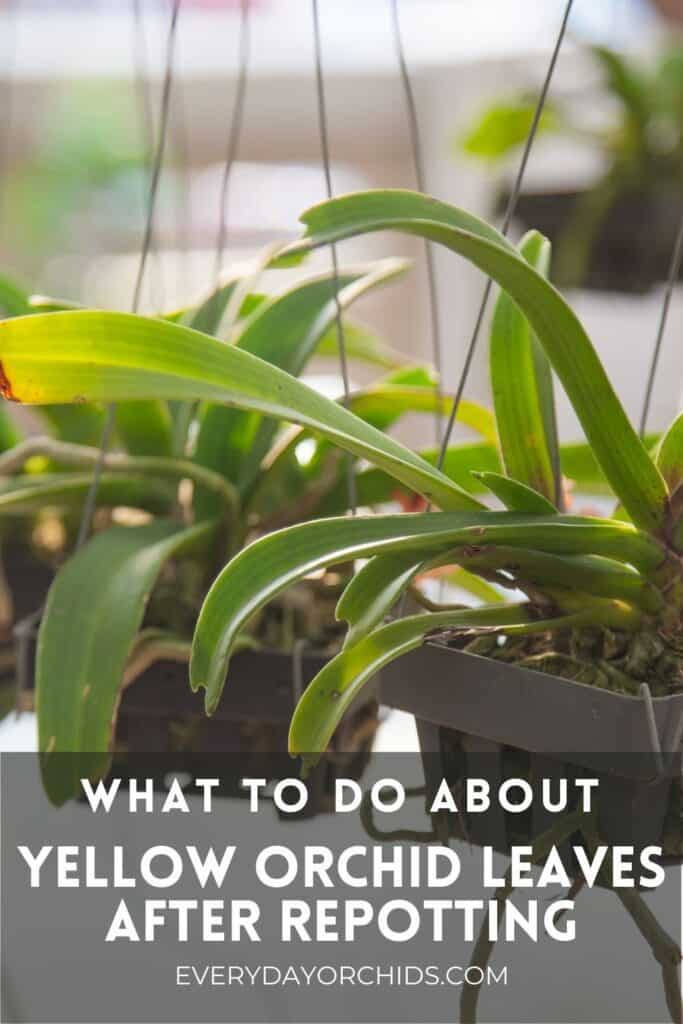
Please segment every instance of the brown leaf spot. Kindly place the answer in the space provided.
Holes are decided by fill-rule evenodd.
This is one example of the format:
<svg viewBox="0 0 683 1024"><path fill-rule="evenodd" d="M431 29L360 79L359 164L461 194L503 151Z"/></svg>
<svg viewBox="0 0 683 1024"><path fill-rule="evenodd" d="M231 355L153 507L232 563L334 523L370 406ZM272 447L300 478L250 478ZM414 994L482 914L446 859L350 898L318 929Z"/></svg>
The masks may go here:
<svg viewBox="0 0 683 1024"><path fill-rule="evenodd" d="M0 395L7 400L17 402L21 401L13 392L11 383L5 372L2 362L0 360Z"/></svg>

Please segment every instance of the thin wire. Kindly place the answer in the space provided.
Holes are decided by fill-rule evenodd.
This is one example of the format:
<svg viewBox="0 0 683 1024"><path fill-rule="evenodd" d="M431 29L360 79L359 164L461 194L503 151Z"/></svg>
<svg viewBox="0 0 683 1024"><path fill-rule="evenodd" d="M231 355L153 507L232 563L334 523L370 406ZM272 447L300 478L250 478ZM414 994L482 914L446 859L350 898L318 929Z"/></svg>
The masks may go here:
<svg viewBox="0 0 683 1024"><path fill-rule="evenodd" d="M146 221L131 307L133 313L138 313L145 271L153 235L154 217L166 143L173 78L175 47L179 12L181 0L174 0L167 40L165 70L161 102L160 127L150 186ZM92 481L84 505L75 546L76 552L82 547L90 533L105 456L112 438L115 422L115 403L108 406L99 446L99 458L94 468Z"/></svg>
<svg viewBox="0 0 683 1024"><path fill-rule="evenodd" d="M8 29L3 40L6 50L2 53L5 59L4 92L4 113L0 143L0 183L2 187L0 191L0 224L4 228L7 211L7 195L6 180L10 175L11 152L10 142L12 137L14 124L15 76L17 29L19 10L19 0L9 0L3 17Z"/></svg>
<svg viewBox="0 0 683 1024"><path fill-rule="evenodd" d="M399 15L398 0L390 0L394 43L405 99L415 176L419 192L426 192L426 178L416 103L405 53ZM425 254L429 303L431 342L436 376L435 393L437 401L437 409L435 415L435 430L437 447L441 445L443 432L442 393L443 358L434 252L433 244L425 240Z"/></svg>
<svg viewBox="0 0 683 1024"><path fill-rule="evenodd" d="M227 223L228 211L229 189L233 166L237 158L242 128L250 55L250 33L249 0L241 0L238 54L238 73L235 96L227 142L226 156L220 190L218 231L216 245L214 275L214 289L219 289L223 261L228 238L228 227Z"/></svg>
<svg viewBox="0 0 683 1024"><path fill-rule="evenodd" d="M319 19L318 0L312 0L317 98L320 139L326 190L328 200L333 198L329 142L327 128L327 118L322 60L322 51ZM348 405L350 397L350 382L341 307L338 294L339 286L339 269L336 245L332 244L330 248L334 282L335 323L344 395L344 406ZM349 454L346 459L348 502L353 515L357 513L357 493L353 459Z"/></svg>
<svg viewBox="0 0 683 1024"><path fill-rule="evenodd" d="M530 154L537 132L567 27L574 0L568 0L565 9L559 32L537 103L512 191L507 206L500 232L506 237L510 226L521 190ZM464 365L450 413L437 464L438 468L442 468L466 383L491 292L492 282L490 277L486 283L471 339L467 351Z"/></svg>
<svg viewBox="0 0 683 1024"><path fill-rule="evenodd" d="M640 421L639 431L641 438L645 435L647 423L662 344L665 333L672 297L676 281L678 280L683 260L683 218L682 216L679 226L671 258L666 289L650 366Z"/></svg>
<svg viewBox="0 0 683 1024"><path fill-rule="evenodd" d="M146 178L143 182L143 202L147 202L148 192L147 181L151 181L153 173L153 163L156 146L155 141L156 130L148 72L148 56L141 5L141 0L133 0L133 28L134 76L141 132L144 143L144 165ZM156 273L153 278L154 286L154 302L158 309L163 309L165 304L164 295L164 279L161 255L157 250L153 231L150 247L156 258Z"/></svg>

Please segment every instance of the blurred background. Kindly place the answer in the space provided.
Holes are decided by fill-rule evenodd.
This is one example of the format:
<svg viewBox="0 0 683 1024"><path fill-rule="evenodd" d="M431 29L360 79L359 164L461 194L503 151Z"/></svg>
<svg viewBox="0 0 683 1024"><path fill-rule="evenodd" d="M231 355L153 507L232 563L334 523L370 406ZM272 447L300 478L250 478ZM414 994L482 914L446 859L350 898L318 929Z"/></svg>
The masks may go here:
<svg viewBox="0 0 683 1024"><path fill-rule="evenodd" d="M100 306L126 308L130 303L158 124L170 1L157 0L0 0L0 265L34 290ZM683 47L679 0L576 0L543 125L529 165L512 235L534 225L554 238L556 279L573 297L632 416L637 420L683 189ZM564 8L560 0L399 0L399 13L416 102L428 191L498 222ZM218 227L219 193L238 74L240 0L182 0L171 99L171 120L144 302L150 311L178 306L210 287ZM226 262L248 259L269 243L296 236L298 213L324 195L316 93L311 5L307 0L251 0L250 49L242 131L229 189ZM415 177L404 97L392 32L390 0L320 0L320 17L334 190L379 186L414 187ZM353 243L340 253L343 260L398 253L416 259L410 276L367 302L362 314L392 345L416 359L430 359L430 322L423 247L396 235ZM443 336L446 386L455 387L483 285L479 275L453 255L437 253L438 313ZM683 365L681 302L674 301L649 424L654 429L669 421L678 406ZM468 394L481 400L488 396L484 342L470 378ZM578 425L564 404L560 423L565 438L578 434Z"/></svg>

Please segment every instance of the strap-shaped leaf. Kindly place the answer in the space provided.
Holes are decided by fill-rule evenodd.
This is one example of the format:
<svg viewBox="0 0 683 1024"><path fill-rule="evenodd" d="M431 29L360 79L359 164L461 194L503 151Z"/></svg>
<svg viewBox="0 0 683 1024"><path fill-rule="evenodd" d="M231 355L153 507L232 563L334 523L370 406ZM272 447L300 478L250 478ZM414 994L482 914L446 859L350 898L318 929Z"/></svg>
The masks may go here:
<svg viewBox="0 0 683 1024"><path fill-rule="evenodd" d="M40 408L41 415L46 419L50 427L50 432L61 441L79 444L94 445L99 443L102 433L104 422L104 413L101 407L94 405L84 403L76 405L46 405Z"/></svg>
<svg viewBox="0 0 683 1024"><path fill-rule="evenodd" d="M173 321L210 335L216 335L228 305L234 294L240 278L236 277L223 283L215 289L196 306L183 310L174 317L167 317ZM171 449L174 454L180 456L187 454L188 441L192 424L196 416L198 403L194 401L168 403L169 413L172 422L171 437Z"/></svg>
<svg viewBox="0 0 683 1024"><path fill-rule="evenodd" d="M206 709L213 712L220 698L235 638L249 619L280 592L312 571L339 562L393 552L431 552L451 549L461 545L507 545L566 554L599 554L631 564L650 572L664 559L662 545L629 524L570 516L537 517L512 513L483 511L325 519L294 526L261 538L236 555L218 576L205 599L195 633L191 666L192 689L206 688Z"/></svg>
<svg viewBox="0 0 683 1024"><path fill-rule="evenodd" d="M644 126L653 112L650 104L652 83L633 61L625 59L615 51L603 46L592 46L591 51L604 69L610 91L620 97L627 111L636 121Z"/></svg>
<svg viewBox="0 0 683 1024"><path fill-rule="evenodd" d="M351 646L376 627L389 612L421 565L425 557L417 559L413 552L375 556L357 571L345 588L336 607L336 619L348 622L349 627L345 639L345 646Z"/></svg>
<svg viewBox="0 0 683 1024"><path fill-rule="evenodd" d="M345 465L337 464L337 479L329 481L313 505L308 500L327 472L331 445L322 441L315 442L303 431L293 431L281 443L249 496L249 512L267 520L272 516L281 514L286 505L299 499L307 502L306 516L338 514L348 509L348 483ZM347 407L381 431L388 431L405 414L411 412L433 412L441 408L448 413L453 399L448 396L439 399L434 389L434 382L422 368L404 368L380 384L352 393ZM442 471L469 493L484 491L469 475L473 468L501 468L495 445L497 436L494 417L487 409L473 402L460 401L456 420L491 441L490 445L464 445L447 451ZM362 506L391 501L397 490L396 482L379 471L361 470L357 480L358 501ZM439 452L420 453L433 465L438 463ZM311 454L302 465L298 460L302 444Z"/></svg>
<svg viewBox="0 0 683 1024"><path fill-rule="evenodd" d="M449 447L441 469L462 487L474 494L484 494L486 489L473 474L474 468L499 473L502 469L496 444L475 443ZM396 482L381 470L371 467L360 471L356 477L358 501L360 505L372 507L396 500L401 493L407 494ZM345 481L341 480L322 500L317 510L317 514L327 516L339 514L346 508L347 495ZM436 464L440 453L434 449L427 449L420 454L432 464Z"/></svg>
<svg viewBox="0 0 683 1024"><path fill-rule="evenodd" d="M17 425L12 419L8 413L5 404L0 404L0 452L4 452L10 449L20 442L23 436L22 432Z"/></svg>
<svg viewBox="0 0 683 1024"><path fill-rule="evenodd" d="M248 323L236 342L236 346L298 377L336 316L335 294L339 288L339 306L344 308L367 291L392 279L405 268L404 262L389 260L371 267L341 272L338 283L333 273L306 281L261 307ZM214 405L207 408L202 419L194 457L202 464L220 472L237 485L241 493L245 493L255 481L262 460L269 449L278 427L277 422L254 413ZM214 515L212 499L199 490L195 504L198 516Z"/></svg>
<svg viewBox="0 0 683 1024"><path fill-rule="evenodd" d="M390 415L392 422L396 422L402 414L410 412L437 413L446 417L451 409L454 398L450 395L438 395L432 386L407 386L391 382L383 382L352 394L349 403L349 408L355 413L370 422L375 422L376 417ZM473 430L487 440L495 443L497 437L496 424L493 414L487 409L477 403L466 400L460 400L457 413L457 421Z"/></svg>
<svg viewBox="0 0 683 1024"><path fill-rule="evenodd" d="M47 421L53 434L61 440L76 443L97 444L101 436L104 420L103 409L83 403L79 405L50 405L39 410ZM57 311L82 308L79 304L41 295L29 295L8 279L0 277L0 315L11 316L21 316L39 312ZM12 446L8 445L3 450Z"/></svg>
<svg viewBox="0 0 683 1024"><path fill-rule="evenodd" d="M304 770L314 765L327 746L344 713L362 689L383 667L421 645L428 634L448 628L472 629L483 628L492 629L530 622L527 605L498 605L490 607L409 616L379 628L354 645L345 648L320 671L306 689L296 708L290 727L289 748L291 755L303 757Z"/></svg>
<svg viewBox="0 0 683 1024"><path fill-rule="evenodd" d="M473 475L481 481L509 510L542 515L552 515L556 508L546 497L524 484L497 473L485 472L474 472Z"/></svg>
<svg viewBox="0 0 683 1024"><path fill-rule="evenodd" d="M126 450L133 454L167 456L171 454L170 435L170 417L166 404L150 400L146 402L119 402L116 409L116 424L118 436ZM77 405L50 405L43 408L42 413L52 426L56 437L63 441L90 445L99 443L104 425L104 411L99 407L81 403ZM80 310L84 308L81 304L40 295L31 295L26 313L57 312Z"/></svg>
<svg viewBox="0 0 683 1024"><path fill-rule="evenodd" d="M116 428L126 450L133 455L171 457L172 450L171 418L167 403L159 401L149 400L141 402L119 402L116 407Z"/></svg>
<svg viewBox="0 0 683 1024"><path fill-rule="evenodd" d="M558 463L556 432L554 428L552 378L550 372L543 372L542 361L548 362L544 354L534 352L538 346L526 317L507 292L501 290L495 305L491 325L489 355L491 384L502 456L507 475L538 492L554 503L559 489L554 474ZM532 267L547 277L550 258L550 245L538 232L529 232L520 245L520 253ZM552 433L549 437L544 409L551 409ZM549 396L541 393L542 387L550 390Z"/></svg>
<svg viewBox="0 0 683 1024"><path fill-rule="evenodd" d="M394 370L409 361L406 355L391 348L370 329L359 323L346 320L344 326L344 340L346 355L350 362L355 361L387 370ZM339 359L339 345L336 324L325 332L316 349L316 354L323 358Z"/></svg>
<svg viewBox="0 0 683 1024"><path fill-rule="evenodd" d="M657 447L655 460L672 494L678 489L683 482L683 412L673 422Z"/></svg>
<svg viewBox="0 0 683 1024"><path fill-rule="evenodd" d="M571 628L596 622L635 628L639 619L615 603L604 602L578 612L543 621L532 621L527 605L495 605L491 607L423 614L403 618L377 629L355 645L347 648L328 662L307 687L297 706L290 726L289 749L291 754L303 758L304 771L314 765L326 748L344 713L366 684L386 665L421 645L430 634L449 629L464 631L498 631L513 634L521 634Z"/></svg>
<svg viewBox="0 0 683 1024"><path fill-rule="evenodd" d="M326 436L337 445L381 467L413 489L445 508L478 507L477 501L411 451L283 371L242 350L178 325L122 313L78 311L24 317L0 322L0 354L4 395L17 401L38 404L147 398L186 400L198 399L250 409L277 419L298 422Z"/></svg>
<svg viewBox="0 0 683 1024"><path fill-rule="evenodd" d="M511 102L495 103L485 110L463 136L457 140L458 148L473 156L492 162L497 162L525 143L532 128L536 110L536 101L521 98ZM537 133L547 133L559 131L564 126L560 112L546 103L537 126Z"/></svg>
<svg viewBox="0 0 683 1024"><path fill-rule="evenodd" d="M88 773L105 770L126 662L142 620L150 592L164 563L170 558L198 550L211 539L213 523L188 529L169 521L159 520L137 528L114 527L95 536L61 568L50 589L37 640L36 691L40 749L45 755L42 772L49 797L58 805L78 792L78 779L83 766L77 758L50 757L65 752L100 755L88 760Z"/></svg>
<svg viewBox="0 0 683 1024"><path fill-rule="evenodd" d="M471 544L458 553L459 562L473 572L495 572L501 584L525 591L530 586L547 590L579 592L596 597L618 599L655 614L662 609L662 597L658 589L631 568L615 560L593 555L563 555L499 544L480 548ZM509 582L505 584L505 577L498 576L501 571L505 573Z"/></svg>
<svg viewBox="0 0 683 1024"><path fill-rule="evenodd" d="M294 246L294 251L325 245L364 233L390 229L403 231L440 243L467 258L503 287L522 309L540 341L573 406L614 493L620 498L635 523L652 531L661 531L665 521L667 493L665 483L633 428L580 321L556 289L518 254L508 241L486 223L461 210L427 196L400 190L377 190L339 198L315 206L302 216L307 236Z"/></svg>
<svg viewBox="0 0 683 1024"><path fill-rule="evenodd" d="M473 475L473 470L501 474L502 468L497 447L491 444L474 443L453 446L447 450L442 468L444 473L464 488L479 496L486 490L479 479ZM561 456L564 473L584 494L612 494L603 473L588 444L583 441L561 445ZM395 500L398 490L396 482L380 470L372 467L361 470L357 475L357 493L359 505L372 506ZM342 478L320 502L315 511L319 516L340 514L346 509L347 497L346 481ZM280 503L280 483L273 471L277 461L270 469L258 498L263 498L264 506L276 508ZM420 451L421 457L432 464L436 464L439 452L434 449ZM650 435L646 440L648 446L655 443L657 435Z"/></svg>

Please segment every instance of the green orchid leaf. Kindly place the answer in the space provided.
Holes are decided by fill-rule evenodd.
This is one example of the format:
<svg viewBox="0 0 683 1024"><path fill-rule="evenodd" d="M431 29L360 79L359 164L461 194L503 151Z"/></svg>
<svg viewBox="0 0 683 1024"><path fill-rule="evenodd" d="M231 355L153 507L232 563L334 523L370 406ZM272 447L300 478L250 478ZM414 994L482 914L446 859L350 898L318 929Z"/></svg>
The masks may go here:
<svg viewBox="0 0 683 1024"><path fill-rule="evenodd" d="M484 494L487 489L473 474L473 470L478 469L493 472L500 472L502 468L496 444L472 443L448 448L441 470L460 486L474 494ZM370 467L359 472L357 476L357 488L359 504L369 506L380 505L390 501L396 501L404 491L396 482L380 470ZM343 503L338 500L340 496L335 490L321 505L319 514L332 515L336 511L341 512ZM420 454L431 464L436 465L439 455L437 449L427 449Z"/></svg>
<svg viewBox="0 0 683 1024"><path fill-rule="evenodd" d="M202 301L197 306L182 311L173 318L167 317L175 322L213 336L217 335L221 323L239 282L239 278L235 277L215 289ZM184 456L187 451L191 427L196 416L198 403L194 401L168 403L169 415L172 423L171 434L171 448L174 455Z"/></svg>
<svg viewBox="0 0 683 1024"><path fill-rule="evenodd" d="M391 416L392 423L398 421L401 415L411 412L436 413L446 417L450 413L453 402L453 395L438 395L433 386L403 386L397 383L388 382L378 384L352 394L349 403L349 408L360 417L377 425L376 417ZM458 407L456 421L468 427L492 443L496 443L497 436L495 419L491 412L479 404L466 400L461 400Z"/></svg>
<svg viewBox="0 0 683 1024"><path fill-rule="evenodd" d="M196 307L183 312L179 321L184 325L206 334L215 335L219 328L227 307L236 290L240 278L236 277L227 281L212 292Z"/></svg>
<svg viewBox="0 0 683 1024"><path fill-rule="evenodd" d="M348 509L348 487L346 467L337 460L336 479L327 480L333 449L328 442L313 439L306 431L292 431L268 462L267 472L262 472L249 498L249 512L264 520L280 515L289 503L306 503L306 516L339 514ZM408 412L435 412L439 407L450 410L448 397L441 406L435 391L433 378L421 367L406 367L393 374L385 381L351 395L348 408L378 429L386 432ZM468 493L482 493L486 490L469 476L473 468L501 468L495 446L496 440L495 420L490 412L473 402L461 401L455 420L494 442L489 445L463 445L448 451L441 470ZM357 495L359 504L369 506L395 500L400 489L392 478L378 470L368 469L357 472ZM429 450L422 455L435 467L439 461L439 452ZM308 501L318 493L315 503Z"/></svg>
<svg viewBox="0 0 683 1024"><path fill-rule="evenodd" d="M683 484L683 412L674 420L658 446L655 458L656 463L666 482L671 495Z"/></svg>
<svg viewBox="0 0 683 1024"><path fill-rule="evenodd" d="M650 102L651 84L632 61L627 60L613 50L602 46L591 46L591 52L604 70L609 90L622 101L627 111L635 120L644 126L648 121L652 113Z"/></svg>
<svg viewBox="0 0 683 1024"><path fill-rule="evenodd" d="M97 445L100 441L104 425L104 412L101 406L84 403L72 405L62 404L43 405L39 410L42 417L47 421L51 434L62 441L76 444Z"/></svg>
<svg viewBox="0 0 683 1024"><path fill-rule="evenodd" d="M556 510L554 505L543 495L522 483L497 473L485 472L474 472L473 475L478 479L511 511L516 511L542 515L550 515Z"/></svg>
<svg viewBox="0 0 683 1024"><path fill-rule="evenodd" d="M380 190L344 196L315 206L302 216L307 236L288 250L298 252L378 230L399 230L440 243L470 260L506 290L524 313L544 349L569 398L615 495L622 501L635 524L660 533L665 523L667 495L666 485L628 419L583 326L558 291L525 261L505 238L480 219L430 197L402 190Z"/></svg>
<svg viewBox="0 0 683 1024"><path fill-rule="evenodd" d="M208 543L213 533L212 523L187 529L174 522L159 520L140 527L114 527L96 535L61 568L50 589L39 632L36 668L36 699L43 780L51 801L59 805L77 794L85 764L89 776L105 772L126 662L143 619L146 602L164 563L170 558L196 552ZM85 754L85 759L52 757L66 752Z"/></svg>
<svg viewBox="0 0 683 1024"><path fill-rule="evenodd" d="M333 273L306 281L261 307L248 323L236 342L236 346L295 376L299 375L314 352L317 344L336 317L335 295L338 289L339 306L343 309L367 291L392 279L405 268L404 262L391 260L373 266L342 272L337 279ZM236 484L243 495L251 488L278 429L278 423L253 412L210 405L202 418L195 453L198 462L221 473ZM195 499L195 509L199 518L214 515L214 501L200 490Z"/></svg>
<svg viewBox="0 0 683 1024"><path fill-rule="evenodd" d="M8 412L4 403L0 403L0 452L8 451L22 440L23 434L18 425L14 421Z"/></svg>
<svg viewBox="0 0 683 1024"><path fill-rule="evenodd" d="M458 148L469 154L494 163L499 161L524 144L530 132L536 109L536 101L521 100L510 103L497 103L489 107L470 130L458 142ZM558 111L546 104L538 125L538 131L543 134L560 131L563 123Z"/></svg>
<svg viewBox="0 0 683 1024"><path fill-rule="evenodd" d="M499 632L514 635L572 628L598 621L626 623L628 619L619 608L611 609L608 603L550 620L533 621L527 605L497 605L490 607L427 613L399 619L374 631L353 646L344 649L326 664L307 687L297 706L290 726L289 749L291 754L302 758L305 771L314 765L324 751L345 712L364 687L383 667L421 645L426 638L441 631L476 632Z"/></svg>
<svg viewBox="0 0 683 1024"><path fill-rule="evenodd" d="M528 587L559 588L573 592L579 591L596 597L614 599L631 604L646 611L655 613L662 609L662 599L658 590L634 570L612 559L590 555L576 555L566 556L534 550L530 547L523 549L509 545L500 544L488 547L468 546L458 556L462 566L474 573L495 571L501 584L524 590Z"/></svg>
<svg viewBox="0 0 683 1024"><path fill-rule="evenodd" d="M276 367L240 349L178 325L129 314L82 311L44 314L0 322L0 361L4 367L5 395L16 401L39 404L74 402L83 397L90 401L112 401L150 398L218 402L252 410L280 420L291 420L321 433L340 447L383 468L406 485L446 508L478 507L476 500L408 449Z"/></svg>
<svg viewBox="0 0 683 1024"><path fill-rule="evenodd" d="M410 361L405 355L394 350L381 340L369 329L358 323L344 319L344 343L346 355L349 360L388 370L393 370ZM316 356L339 360L338 333L335 325L325 332L316 348Z"/></svg>
<svg viewBox="0 0 683 1024"><path fill-rule="evenodd" d="M487 489L472 471L502 474L502 467L497 447L491 444L474 443L455 446L448 449L441 470L461 487L476 495L484 494ZM579 493L590 495L611 495L612 492L590 447L586 442L571 442L560 447L563 472ZM373 507L397 500L401 493L408 496L390 476L371 466L358 472L356 478L358 502L362 506ZM315 515L326 516L341 514L347 507L347 488L345 478L341 478L321 500L315 509ZM280 491L279 460L276 460L263 482L263 490L260 497L274 508L280 507L284 497ZM437 464L439 452L435 449L428 449L418 452L423 459L433 465ZM651 433L644 441L649 448L657 442L659 436ZM278 465L278 474L272 471ZM304 484L300 482L298 487L303 488Z"/></svg>
<svg viewBox="0 0 683 1024"><path fill-rule="evenodd" d="M558 460L551 373L547 358L534 337L527 319L507 292L501 291L496 302L492 318L489 355L491 384L502 456L507 475L541 494L550 502L555 503L559 492L559 481L555 479ZM535 231L527 234L519 247L520 255L543 276L547 276L550 260L550 246L546 239Z"/></svg>
<svg viewBox="0 0 683 1024"><path fill-rule="evenodd" d="M172 429L171 418L167 403L160 401L149 400L141 402L118 402L115 411L117 433L127 451L132 455L170 457L172 453Z"/></svg>
<svg viewBox="0 0 683 1024"><path fill-rule="evenodd" d="M486 604L505 603L506 599L500 591L490 583L460 566L456 566L450 571L442 574L441 578L449 585L460 589L480 601Z"/></svg>
<svg viewBox="0 0 683 1024"><path fill-rule="evenodd" d="M253 615L286 588L309 573L338 562L395 552L414 552L416 556L467 546L506 545L561 554L597 554L631 563L646 572L654 570L663 561L664 549L657 541L632 526L599 519L557 515L551 517L529 516L515 513L479 511L412 515L332 518L305 523L270 534L252 543L231 560L213 583L201 610L194 638L190 677L193 689L206 688L206 709L211 714L220 699L235 638Z"/></svg>
<svg viewBox="0 0 683 1024"><path fill-rule="evenodd" d="M526 625L531 619L526 605L497 605L491 607L414 615L399 619L374 631L350 647L346 647L319 672L306 689L297 706L290 725L289 750L292 755L302 757L305 769L313 766L326 748L345 712L367 683L386 665L422 645L426 637L444 629L460 629L464 631L482 629L500 629L515 624Z"/></svg>
<svg viewBox="0 0 683 1024"><path fill-rule="evenodd" d="M376 627L390 611L422 564L423 558L416 559L414 552L398 553L375 556L357 571L344 590L336 607L336 619L348 622L349 628L345 638L345 646L351 646Z"/></svg>

